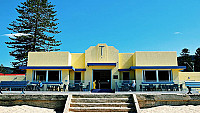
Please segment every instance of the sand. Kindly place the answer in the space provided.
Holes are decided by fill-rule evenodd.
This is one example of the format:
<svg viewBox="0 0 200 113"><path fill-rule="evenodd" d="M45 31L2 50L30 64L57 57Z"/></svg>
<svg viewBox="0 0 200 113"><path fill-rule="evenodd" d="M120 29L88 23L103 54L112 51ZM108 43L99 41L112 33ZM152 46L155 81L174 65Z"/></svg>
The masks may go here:
<svg viewBox="0 0 200 113"><path fill-rule="evenodd" d="M200 105L195 106L193 105L189 105L185 106L187 105L179 106L168 106L164 105L166 106L161 106L149 108L141 109L141 113L200 113ZM54 110L54 109L43 108L30 106L26 105L18 106L18 105L16 106L9 106L11 107L4 106L0 106L0 113L57 113Z"/></svg>
<svg viewBox="0 0 200 113"><path fill-rule="evenodd" d="M149 108L141 109L141 113L200 113L200 105L195 106L193 105L189 105L185 106L187 105L177 106L168 106L164 105L166 106L161 106Z"/></svg>
<svg viewBox="0 0 200 113"><path fill-rule="evenodd" d="M51 109L36 107L25 105L21 105L23 106L8 106L10 107L4 106L0 106L0 113L57 113L53 110L55 109Z"/></svg>

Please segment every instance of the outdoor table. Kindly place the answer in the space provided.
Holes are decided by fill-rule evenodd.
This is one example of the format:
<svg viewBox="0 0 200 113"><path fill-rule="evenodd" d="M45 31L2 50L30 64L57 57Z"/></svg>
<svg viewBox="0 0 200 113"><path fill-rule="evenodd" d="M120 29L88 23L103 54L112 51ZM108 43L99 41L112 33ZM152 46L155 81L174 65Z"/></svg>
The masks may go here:
<svg viewBox="0 0 200 113"><path fill-rule="evenodd" d="M50 89L53 91L54 89L56 92L56 88L59 92L60 86L58 85L50 85Z"/></svg>
<svg viewBox="0 0 200 113"><path fill-rule="evenodd" d="M156 85L160 85L163 86L161 88L162 91L163 89L167 91L170 89L171 91L173 88L174 82L142 82L142 86L144 84L150 84L146 86L148 87L145 87L145 90L150 89L151 90L155 89L156 91ZM160 84L165 84L163 85ZM167 84L168 84L168 85L167 86Z"/></svg>
<svg viewBox="0 0 200 113"><path fill-rule="evenodd" d="M36 88L36 84L28 84L27 87L27 89L31 90L29 91L38 90Z"/></svg>

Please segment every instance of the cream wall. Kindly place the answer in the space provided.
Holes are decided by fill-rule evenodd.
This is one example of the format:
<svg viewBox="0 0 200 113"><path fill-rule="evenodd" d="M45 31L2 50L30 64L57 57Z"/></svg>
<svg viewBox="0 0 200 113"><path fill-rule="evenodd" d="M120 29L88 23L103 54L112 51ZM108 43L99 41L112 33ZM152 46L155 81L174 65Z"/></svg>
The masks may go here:
<svg viewBox="0 0 200 113"><path fill-rule="evenodd" d="M136 54L134 52L133 57L133 66L136 66Z"/></svg>
<svg viewBox="0 0 200 113"><path fill-rule="evenodd" d="M200 72L179 72L178 75L179 73L178 78L179 76L179 80L183 85L185 82L186 81L200 81ZM184 87L182 88L187 89L185 85L182 86Z"/></svg>
<svg viewBox="0 0 200 113"><path fill-rule="evenodd" d="M72 60L71 58L71 63L74 68L81 68L81 69L85 68L85 53L71 53L71 56Z"/></svg>
<svg viewBox="0 0 200 113"><path fill-rule="evenodd" d="M179 76L178 76L180 81L186 81L191 80L200 81L200 72L179 72ZM188 79L188 77L189 77L189 78Z"/></svg>
<svg viewBox="0 0 200 113"><path fill-rule="evenodd" d="M107 63L118 63L119 61L119 51L112 46L108 46L105 44L99 44L96 46L92 46L85 51L85 64L87 67L87 63L98 63L102 62ZM103 50L103 54L101 57L101 48L98 46L106 46L104 47L103 47L102 52Z"/></svg>
<svg viewBox="0 0 200 113"><path fill-rule="evenodd" d="M71 54L68 52L29 52L28 55L28 66L71 66Z"/></svg>
<svg viewBox="0 0 200 113"><path fill-rule="evenodd" d="M28 66L72 66L77 69L82 69L86 68L86 71L81 72L82 78L82 80L90 81L92 82L93 74L93 70L97 69L102 70L112 70L112 76L111 74L112 83L112 87L114 90L115 84L115 80L113 79L113 75L118 75L118 79L122 80L123 72L119 72L118 69L128 69L132 66L177 66L177 53L175 52L140 52L140 51L133 53L120 53L117 49L112 46L108 46L105 44L97 44L99 45L89 47L85 52L86 53L80 53L58 52L29 52L28 55L29 55L28 60ZM130 73L130 79L136 79L137 81L137 89L141 83L142 79L142 69L138 69L134 72L133 70L129 71ZM72 70L62 70L62 81L65 82L65 80L74 80L74 71ZM116 66L92 66L88 67L86 63L116 63ZM173 80L177 81L180 80L179 70L174 69L172 72L173 76ZM32 80L32 71L34 70L27 70L27 80L33 81ZM102 49L102 56L101 53L101 47L98 46L104 46ZM91 84L91 89L92 87L92 83Z"/></svg>
<svg viewBox="0 0 200 113"><path fill-rule="evenodd" d="M133 53L119 53L119 69L129 69L132 65L133 67Z"/></svg>
<svg viewBox="0 0 200 113"><path fill-rule="evenodd" d="M113 79L113 75L118 75L119 77L118 67L119 69L119 51L112 46L108 46L105 44L99 44L96 46L92 46L85 51L85 65L86 69L85 76L85 80L88 80L93 82L93 71L94 69L105 70L112 70L111 75L112 73L111 78L112 83L111 86L113 90L115 85L115 80ZM100 62L107 63L116 63L116 66L92 66L88 67L87 64L88 63L102 63ZM106 46L104 47L103 48L102 50L103 52L101 57L101 48L98 46ZM91 87L92 89L92 85L91 83Z"/></svg>
<svg viewBox="0 0 200 113"><path fill-rule="evenodd" d="M33 75L32 77L33 71L34 70L28 69L30 70L26 70L26 80L32 81Z"/></svg>
<svg viewBox="0 0 200 113"><path fill-rule="evenodd" d="M137 66L177 66L177 53L175 52L154 52L150 51L152 52L135 52L136 67Z"/></svg>
<svg viewBox="0 0 200 113"><path fill-rule="evenodd" d="M84 71L70 71L70 80L74 80L75 76L75 72L81 72L81 80L85 80L85 75L84 77L85 73Z"/></svg>
<svg viewBox="0 0 200 113"><path fill-rule="evenodd" d="M24 81L25 80L25 76L19 75L13 76L9 76L5 75L7 76L0 76L0 81Z"/></svg>
<svg viewBox="0 0 200 113"><path fill-rule="evenodd" d="M143 77L142 72L144 70L139 69L137 70L135 70L136 80L136 90L139 90L140 89L139 85L140 87L142 80L142 75Z"/></svg>
<svg viewBox="0 0 200 113"><path fill-rule="evenodd" d="M175 83L179 83L179 74L180 70L174 69L172 69L173 80Z"/></svg>

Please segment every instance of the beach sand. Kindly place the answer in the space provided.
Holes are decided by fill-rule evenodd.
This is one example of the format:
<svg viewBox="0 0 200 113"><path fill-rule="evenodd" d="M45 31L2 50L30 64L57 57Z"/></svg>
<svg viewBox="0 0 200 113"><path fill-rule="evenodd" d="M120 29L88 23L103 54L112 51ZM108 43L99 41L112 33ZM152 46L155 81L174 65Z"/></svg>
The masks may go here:
<svg viewBox="0 0 200 113"><path fill-rule="evenodd" d="M15 106L8 106L10 107L4 106L0 106L0 113L56 113L54 110L54 109L43 108L30 106L26 105L19 106L17 105Z"/></svg>
<svg viewBox="0 0 200 113"><path fill-rule="evenodd" d="M166 106L161 106L149 108L141 109L141 113L200 113L200 105L195 106L193 105L189 105L175 106L168 106L164 105Z"/></svg>
<svg viewBox="0 0 200 113"><path fill-rule="evenodd" d="M166 106L160 106L149 108L141 109L141 113L200 113L200 105L195 106L193 105L189 105L185 106L187 105L177 106L168 106L164 105ZM10 107L4 106L0 106L0 113L57 113L54 110L54 109L43 108L30 106L26 105L18 106L18 105L16 106L8 106Z"/></svg>

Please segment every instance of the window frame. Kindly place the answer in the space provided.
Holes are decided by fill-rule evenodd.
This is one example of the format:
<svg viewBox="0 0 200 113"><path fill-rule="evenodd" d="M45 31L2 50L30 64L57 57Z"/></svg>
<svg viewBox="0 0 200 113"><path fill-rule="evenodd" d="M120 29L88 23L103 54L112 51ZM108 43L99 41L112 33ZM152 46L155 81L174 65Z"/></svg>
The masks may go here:
<svg viewBox="0 0 200 113"><path fill-rule="evenodd" d="M48 75L49 77L48 72L51 71L59 71L59 80L56 82L62 82L62 70L33 70L32 77L32 81L38 82L40 80L37 80L36 75L37 71L46 71L46 78L45 82L49 82L48 79ZM55 82L55 81L54 80L54 82Z"/></svg>
<svg viewBox="0 0 200 113"><path fill-rule="evenodd" d="M125 81L127 80L124 80L124 73L128 73L128 80L127 81L129 81L130 79L130 72L123 72L123 76L122 77L123 81Z"/></svg>
<svg viewBox="0 0 200 113"><path fill-rule="evenodd" d="M142 82L146 83L144 82L152 83L150 82L155 83L155 82L158 83L163 81L159 81L159 77L158 74L159 76L159 71L168 71L169 78L170 79L165 81L168 82L173 82L172 76L173 78L172 71L173 70L142 70ZM156 81L146 81L145 76L146 78L145 74L145 71L156 71Z"/></svg>

